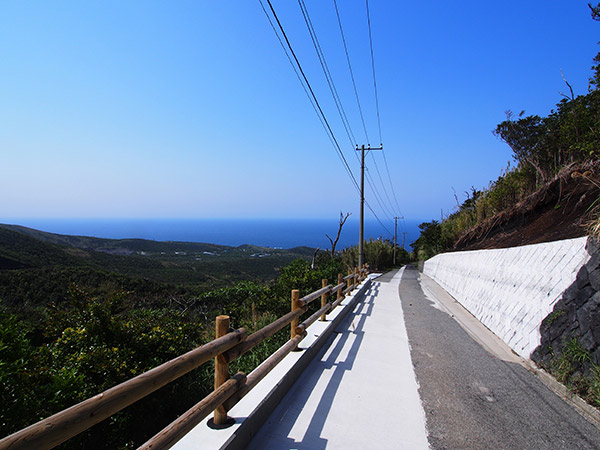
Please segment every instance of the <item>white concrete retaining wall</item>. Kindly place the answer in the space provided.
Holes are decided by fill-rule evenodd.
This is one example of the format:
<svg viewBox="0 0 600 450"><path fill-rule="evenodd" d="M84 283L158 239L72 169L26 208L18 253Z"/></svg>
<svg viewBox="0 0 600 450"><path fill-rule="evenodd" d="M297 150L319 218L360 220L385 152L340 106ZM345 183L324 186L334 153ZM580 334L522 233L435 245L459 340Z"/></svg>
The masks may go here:
<svg viewBox="0 0 600 450"><path fill-rule="evenodd" d="M439 254L425 262L424 273L436 281L469 311L520 355L528 359L540 342L539 325L549 313L562 294L575 280L578 270L591 258L586 250L587 237L502 249L471 251Z"/></svg>

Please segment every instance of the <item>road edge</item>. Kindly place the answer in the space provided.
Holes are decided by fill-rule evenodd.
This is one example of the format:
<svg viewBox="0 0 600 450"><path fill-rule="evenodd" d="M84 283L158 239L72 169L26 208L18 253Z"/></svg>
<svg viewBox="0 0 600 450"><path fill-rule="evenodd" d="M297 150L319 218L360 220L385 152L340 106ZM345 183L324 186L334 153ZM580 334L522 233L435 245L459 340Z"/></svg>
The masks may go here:
<svg viewBox="0 0 600 450"><path fill-rule="evenodd" d="M574 393L570 391L568 387L561 383L543 369L537 366L532 360L524 358L518 355L502 340L484 325L436 282L424 273L419 273L418 281L426 297L438 305L457 322L468 334L488 351L504 361L520 364L527 370L538 377L542 383L571 406L590 423L600 430L600 410L591 405Z"/></svg>

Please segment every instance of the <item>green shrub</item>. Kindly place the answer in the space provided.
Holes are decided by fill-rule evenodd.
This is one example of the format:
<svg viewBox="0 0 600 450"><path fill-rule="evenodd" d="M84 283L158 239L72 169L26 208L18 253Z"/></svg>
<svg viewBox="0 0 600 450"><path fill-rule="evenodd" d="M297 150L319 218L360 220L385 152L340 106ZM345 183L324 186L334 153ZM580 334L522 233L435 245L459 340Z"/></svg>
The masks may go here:
<svg viewBox="0 0 600 450"><path fill-rule="evenodd" d="M369 270L382 271L393 267L393 261L394 243L389 240L377 239L371 238L363 243L363 249L364 263L369 264ZM342 262L346 268L351 269L358 266L358 246L352 246L343 250L342 255ZM408 254L404 249L396 248L396 263L400 265L408 263L410 259Z"/></svg>

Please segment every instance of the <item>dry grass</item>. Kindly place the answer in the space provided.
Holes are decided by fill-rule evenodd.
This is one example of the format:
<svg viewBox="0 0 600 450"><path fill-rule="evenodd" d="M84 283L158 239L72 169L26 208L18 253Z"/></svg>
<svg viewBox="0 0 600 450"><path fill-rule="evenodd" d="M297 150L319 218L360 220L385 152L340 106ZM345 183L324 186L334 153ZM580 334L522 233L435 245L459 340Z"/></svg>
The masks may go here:
<svg viewBox="0 0 600 450"><path fill-rule="evenodd" d="M543 208L557 208L563 215L575 210L580 211L576 220L591 236L600 237L600 160L591 160L583 164L566 166L551 180L521 201L497 214L483 221L461 235L455 243L454 249L463 249L485 240L494 234L496 230L506 228L512 223L519 223L521 228L527 217L532 217ZM581 208L580 203L589 202L590 196L595 199L590 206Z"/></svg>
<svg viewBox="0 0 600 450"><path fill-rule="evenodd" d="M600 196L598 196L591 205L589 211L590 219L585 222L585 225L589 235L593 237L597 240L600 239ZM574 171L571 175L572 178L585 180L587 182L593 184L596 188L600 190L600 179L592 171L588 170L584 172Z"/></svg>

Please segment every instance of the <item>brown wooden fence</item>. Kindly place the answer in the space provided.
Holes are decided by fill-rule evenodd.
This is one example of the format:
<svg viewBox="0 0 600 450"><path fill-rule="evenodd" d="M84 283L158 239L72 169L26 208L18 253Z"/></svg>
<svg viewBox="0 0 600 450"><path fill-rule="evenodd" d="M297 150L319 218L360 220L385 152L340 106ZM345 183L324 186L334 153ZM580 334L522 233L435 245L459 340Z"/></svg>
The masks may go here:
<svg viewBox="0 0 600 450"><path fill-rule="evenodd" d="M9 449L50 449L64 442L214 358L215 362L215 390L140 447L146 450L166 449L172 446L214 410L214 427L225 427L230 420L226 413L267 375L288 353L296 349L301 340L307 335L306 329L317 320L325 320L326 315L338 306L346 295L352 291L368 274L367 266L350 272L344 277L339 273L336 285L328 284L327 280L322 281L322 288L301 298L298 290L291 290L291 311L263 328L248 336L244 327L228 333L229 316L218 316L216 320L216 339L210 342L69 408L64 410L0 440L0 450ZM229 377L228 364L288 325L290 325L290 340L247 376L241 372ZM317 299L321 299L321 308L301 323L299 319L308 309L308 305ZM335 300L328 300L335 293Z"/></svg>

